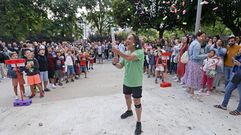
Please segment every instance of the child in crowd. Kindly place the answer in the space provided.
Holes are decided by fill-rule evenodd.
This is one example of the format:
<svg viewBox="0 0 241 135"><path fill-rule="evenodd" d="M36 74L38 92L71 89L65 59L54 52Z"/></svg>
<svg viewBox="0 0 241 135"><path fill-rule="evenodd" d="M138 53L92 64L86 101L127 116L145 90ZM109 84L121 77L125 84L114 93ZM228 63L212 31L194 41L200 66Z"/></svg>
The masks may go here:
<svg viewBox="0 0 241 135"><path fill-rule="evenodd" d="M149 60L149 73L148 78L150 78L151 74L154 78L155 74L155 63L156 65L155 58L154 51L155 50L151 49L149 55L148 54Z"/></svg>
<svg viewBox="0 0 241 135"><path fill-rule="evenodd" d="M66 54L65 59L65 65L67 72L67 76L66 83L69 83L69 79L71 79L71 82L74 82L74 74L75 76L74 67L74 61L73 57L72 50L69 49Z"/></svg>
<svg viewBox="0 0 241 135"><path fill-rule="evenodd" d="M10 65L7 66L8 70L8 74L7 72L8 77L12 79L12 83L15 95L15 98L16 100L19 99L18 93L17 91L18 83L20 86L21 89L22 87L23 93L24 95L25 93L24 85L25 83L23 76L23 69L20 67L18 71L20 74L20 81L18 81L17 72L16 74L17 68L16 69L15 64L14 66ZM16 52L12 52L11 54L10 52L10 59L12 59L13 60L18 58L18 54Z"/></svg>
<svg viewBox="0 0 241 135"><path fill-rule="evenodd" d="M156 77L155 81L156 85L158 82L158 78L162 79L163 82L164 80L163 81L164 77L163 79L164 66L162 62L162 59L161 52L159 52L156 58Z"/></svg>
<svg viewBox="0 0 241 135"><path fill-rule="evenodd" d="M204 60L204 65L202 69L203 70L202 87L199 92L201 93L203 92L206 85L207 83L208 89L208 90L206 94L208 96L209 96L212 90L213 82L214 78L216 74L216 68L219 61L218 57L216 56L216 52L214 50L210 50L208 53L208 58Z"/></svg>
<svg viewBox="0 0 241 135"><path fill-rule="evenodd" d="M82 74L84 71L85 77L86 79L87 77L87 71L86 62L88 58L88 56L86 52L82 52L84 53L81 53L79 59L80 57L80 70Z"/></svg>
<svg viewBox="0 0 241 135"><path fill-rule="evenodd" d="M54 47L53 49L50 45L47 50L48 60L48 76L50 83L50 85L54 90L56 87L55 83L54 85L55 81L55 66L56 68L55 62L56 64L55 59L56 55L54 51L53 51L54 49Z"/></svg>
<svg viewBox="0 0 241 135"><path fill-rule="evenodd" d="M46 92L51 90L49 89L48 88L48 62L47 53L47 49L46 47L41 45L38 50L37 46L35 46L35 58L39 61L37 62L41 64L39 65L40 77L42 84L43 82L42 86Z"/></svg>
<svg viewBox="0 0 241 135"><path fill-rule="evenodd" d="M55 70L55 74L56 80L55 84L59 83L58 84L59 86L63 86L62 81L63 77L63 73L62 73L64 66L64 56L61 56L61 54L60 50L57 50L56 52L55 63L56 61L55 66L56 64Z"/></svg>
<svg viewBox="0 0 241 135"><path fill-rule="evenodd" d="M148 50L144 52L144 73L150 74L147 72L149 72L148 68L149 70L149 57L148 56L150 52L150 50Z"/></svg>
<svg viewBox="0 0 241 135"><path fill-rule="evenodd" d="M74 61L75 76L75 79L79 79L80 75L80 69L79 62L80 64L79 53L76 49L74 52L74 53L73 57Z"/></svg>
<svg viewBox="0 0 241 135"><path fill-rule="evenodd" d="M35 93L34 86L36 85L40 91L40 98L44 97L44 92L42 88L39 72L39 64L37 60L33 57L33 53L29 50L27 50L26 49L25 54L26 59L27 57L25 65L25 70L27 77L28 83L30 86L31 92L32 92L30 97L28 98L32 98L35 97Z"/></svg>
<svg viewBox="0 0 241 135"><path fill-rule="evenodd" d="M90 67L89 68L93 70L95 68L93 68L95 56L94 50L92 48L90 51Z"/></svg>

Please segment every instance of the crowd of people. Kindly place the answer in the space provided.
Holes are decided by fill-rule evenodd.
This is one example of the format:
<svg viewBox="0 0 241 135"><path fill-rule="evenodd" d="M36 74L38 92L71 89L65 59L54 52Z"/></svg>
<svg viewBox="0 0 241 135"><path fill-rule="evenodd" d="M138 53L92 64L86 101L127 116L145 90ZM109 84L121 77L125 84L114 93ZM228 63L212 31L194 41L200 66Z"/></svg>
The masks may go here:
<svg viewBox="0 0 241 135"><path fill-rule="evenodd" d="M144 71L147 75L148 78L154 77L155 83L163 82L167 81L167 74L172 74L174 81L178 82L182 85L186 86L189 94L194 98L196 89L200 95L205 92L206 97L207 96L211 95L212 91L219 90L225 93L224 102L220 105L214 106L222 109L226 109L229 100L232 92L237 87L241 95L240 77L241 70L240 66L241 60L241 40L237 37L231 36L227 39L223 39L218 36L211 37L207 37L205 33L200 32L193 36L186 36L181 38L165 39L157 40L156 42L148 43L141 42L145 53L144 60ZM52 43L42 42L31 42L29 41L16 43L16 42L6 44L5 42L0 41L0 74L1 80L7 77L12 78L12 84L17 100L19 97L17 90L18 82L16 72L16 68L12 65L7 65L3 62L8 59L15 59L22 58L26 59L26 64L18 69L21 75L20 85L24 88L25 79L24 81L23 71L27 78L31 91L30 99L35 96L36 91L40 91L40 97L44 97L44 92L50 91L50 89L55 89L57 85L61 86L65 83L73 82L81 77L80 76L83 72L86 79L88 71L94 69L94 63L102 64L104 59L111 60L114 56L112 50L112 45L110 41L98 42L93 42L81 41L72 43L66 42ZM118 49L123 53L127 50L125 41L117 41ZM241 103L238 108L235 114L240 114L241 110ZM169 57L164 56L162 55L166 52L170 53ZM224 86L221 85L224 80Z"/></svg>
<svg viewBox="0 0 241 135"><path fill-rule="evenodd" d="M167 81L167 75L170 74L174 75L173 79L181 85L186 88L191 97L196 98L198 97L195 95L203 95L204 91L206 96L210 96L210 95L214 90L218 90L225 93L224 99L222 105L215 105L214 107L221 109L227 110L227 105L233 91L237 88L240 96L241 97L241 42L239 37L231 36L226 40L221 38L218 35L213 37L207 37L204 32L199 32L194 36L186 36L179 39L178 38L169 40L170 39L164 39L154 43L145 43L144 45L145 55L144 70L148 77L148 78L155 77L155 83L159 83L158 78L163 82ZM241 98L240 99L238 107L236 110L230 112L230 114L235 115L241 115ZM167 52L171 55L167 57L162 54ZM199 94L195 94L195 90L197 90Z"/></svg>
<svg viewBox="0 0 241 135"><path fill-rule="evenodd" d="M16 43L16 42L6 44L6 43L0 40L0 81L6 78L11 78L12 80L13 89L15 94L15 99L19 99L19 94L17 89L19 83L23 90L23 93L25 93L25 81L26 79L31 90L31 94L29 98L35 97L36 92L40 92L40 97L44 97L44 92L48 92L52 89L56 89L57 86L62 86L66 83L73 82L81 77L82 72L87 79L87 74L89 71L94 69L94 63L98 63L102 64L105 59L107 60L112 58L113 56L110 42L97 42L77 41L73 43L65 42L53 43L55 42L48 43L44 41L42 42L31 42L29 41ZM21 65L21 63L17 69L14 65L6 65L5 60L14 59L22 58L26 60L25 64ZM19 71L21 78L18 82L17 76L17 70ZM23 94L26 96L28 94Z"/></svg>

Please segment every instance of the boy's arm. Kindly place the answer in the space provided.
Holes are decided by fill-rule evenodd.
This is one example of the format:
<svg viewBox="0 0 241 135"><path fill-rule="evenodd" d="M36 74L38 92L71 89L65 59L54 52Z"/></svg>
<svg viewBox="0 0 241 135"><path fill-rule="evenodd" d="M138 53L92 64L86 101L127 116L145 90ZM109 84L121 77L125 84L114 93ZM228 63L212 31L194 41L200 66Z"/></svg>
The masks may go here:
<svg viewBox="0 0 241 135"><path fill-rule="evenodd" d="M34 51L34 57L37 58L38 54L38 48L39 47L35 46Z"/></svg>
<svg viewBox="0 0 241 135"><path fill-rule="evenodd" d="M121 52L121 51L114 47L113 46L112 51L117 55L118 55L128 61L134 61L139 60L137 56L133 54L125 54Z"/></svg>
<svg viewBox="0 0 241 135"><path fill-rule="evenodd" d="M36 70L40 69L39 68L39 63L35 58L34 60L34 64L33 68Z"/></svg>

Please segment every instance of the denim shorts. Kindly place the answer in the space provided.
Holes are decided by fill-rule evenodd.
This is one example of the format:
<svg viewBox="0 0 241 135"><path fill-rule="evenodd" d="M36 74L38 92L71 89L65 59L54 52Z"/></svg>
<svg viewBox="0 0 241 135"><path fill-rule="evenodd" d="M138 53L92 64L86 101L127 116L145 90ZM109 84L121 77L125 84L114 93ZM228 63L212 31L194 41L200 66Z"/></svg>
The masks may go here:
<svg viewBox="0 0 241 135"><path fill-rule="evenodd" d="M86 72L87 69L86 66L80 66L80 71L82 72Z"/></svg>
<svg viewBox="0 0 241 135"><path fill-rule="evenodd" d="M74 70L74 66L67 66L67 74L70 75L71 75L75 74Z"/></svg>
<svg viewBox="0 0 241 135"><path fill-rule="evenodd" d="M44 72L40 72L40 77L42 82L47 81L48 81L48 71L42 71Z"/></svg>

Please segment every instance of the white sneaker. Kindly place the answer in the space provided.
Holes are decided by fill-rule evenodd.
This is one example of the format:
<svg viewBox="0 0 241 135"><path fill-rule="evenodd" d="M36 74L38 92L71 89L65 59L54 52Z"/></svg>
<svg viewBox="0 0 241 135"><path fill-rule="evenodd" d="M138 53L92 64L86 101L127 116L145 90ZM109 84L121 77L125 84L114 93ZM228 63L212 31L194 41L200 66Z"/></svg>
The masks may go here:
<svg viewBox="0 0 241 135"><path fill-rule="evenodd" d="M178 82L179 82L179 79L176 79L173 81Z"/></svg>
<svg viewBox="0 0 241 135"><path fill-rule="evenodd" d="M207 91L206 96L210 96L211 92L209 91Z"/></svg>
<svg viewBox="0 0 241 135"><path fill-rule="evenodd" d="M15 96L15 100L18 100L20 98L17 96Z"/></svg>
<svg viewBox="0 0 241 135"><path fill-rule="evenodd" d="M171 78L175 79L178 77L175 76Z"/></svg>
<svg viewBox="0 0 241 135"><path fill-rule="evenodd" d="M52 85L52 89L56 89L57 86L53 84Z"/></svg>
<svg viewBox="0 0 241 135"><path fill-rule="evenodd" d="M180 85L184 85L184 82L180 82Z"/></svg>
<svg viewBox="0 0 241 135"><path fill-rule="evenodd" d="M51 85L52 89L56 89L57 86L53 84Z"/></svg>
<svg viewBox="0 0 241 135"><path fill-rule="evenodd" d="M200 88L199 93L202 93L204 90L205 89L201 89Z"/></svg>

